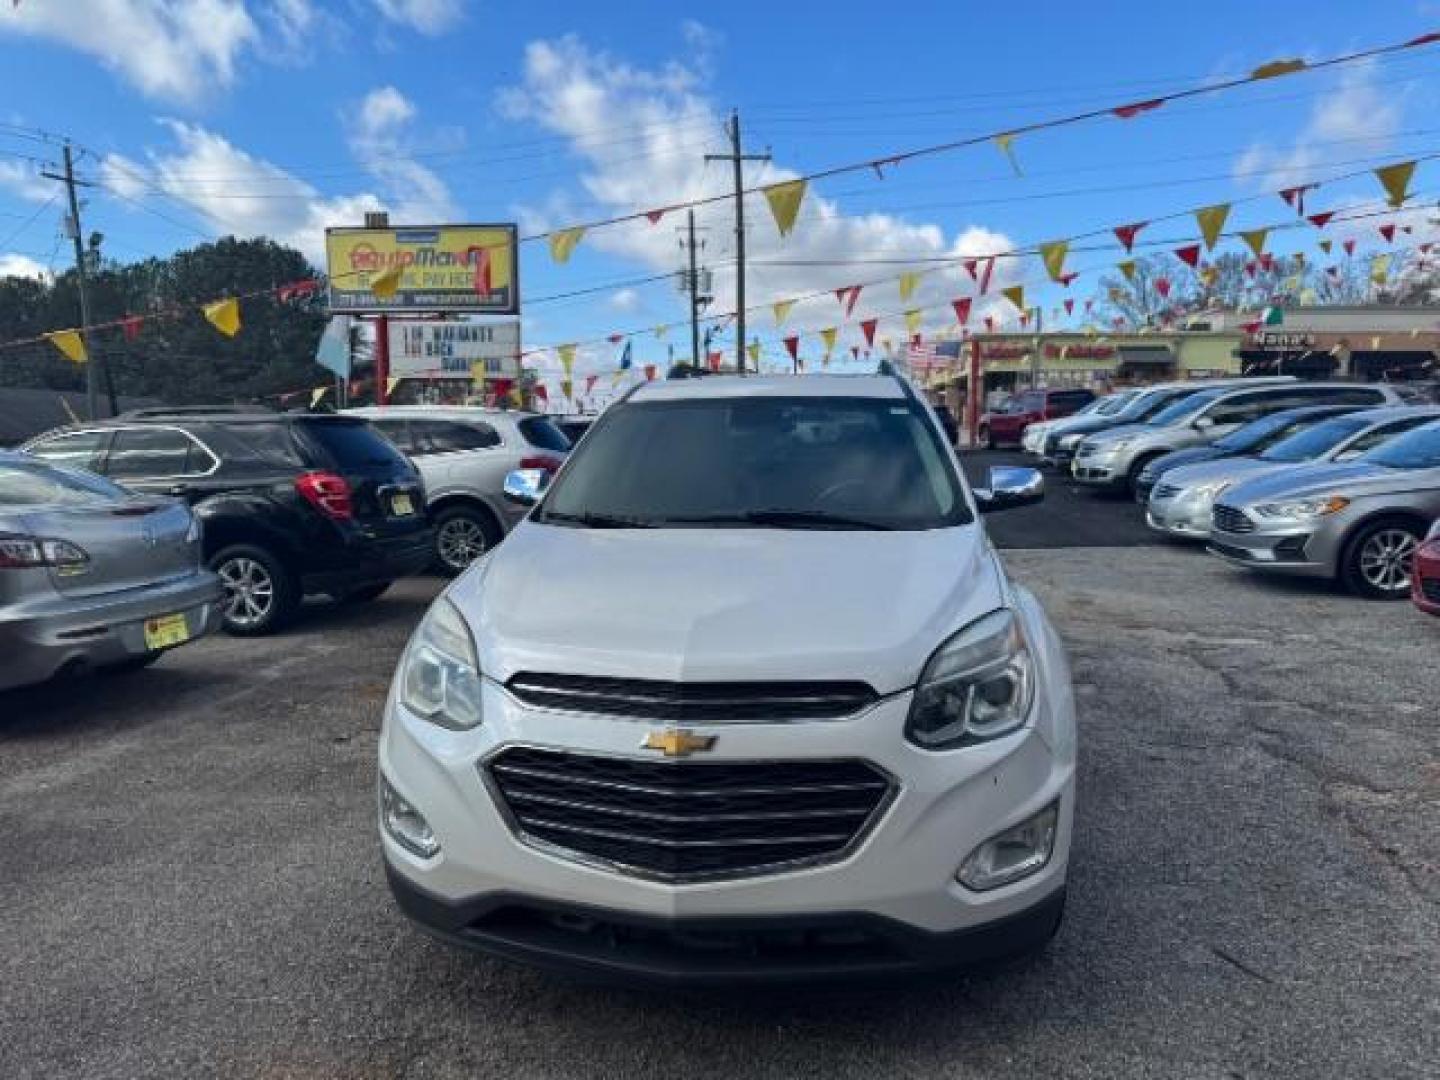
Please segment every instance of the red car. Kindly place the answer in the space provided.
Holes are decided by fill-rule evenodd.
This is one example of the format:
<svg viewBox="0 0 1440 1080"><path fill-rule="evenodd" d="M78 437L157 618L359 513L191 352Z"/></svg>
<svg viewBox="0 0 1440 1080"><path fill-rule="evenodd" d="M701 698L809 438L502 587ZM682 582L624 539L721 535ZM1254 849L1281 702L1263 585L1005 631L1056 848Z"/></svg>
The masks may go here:
<svg viewBox="0 0 1440 1080"><path fill-rule="evenodd" d="M1412 581L1412 597L1415 605L1428 614L1440 616L1440 520L1431 527L1424 543L1417 549L1413 558L1411 577Z"/></svg>
<svg viewBox="0 0 1440 1080"><path fill-rule="evenodd" d="M1056 419L1072 415L1091 402L1097 396L1088 389L1043 389L1022 392L1011 397L996 412L987 412L980 417L978 429L979 441L984 447L992 449L1002 444L1019 444L1026 429L1031 423Z"/></svg>

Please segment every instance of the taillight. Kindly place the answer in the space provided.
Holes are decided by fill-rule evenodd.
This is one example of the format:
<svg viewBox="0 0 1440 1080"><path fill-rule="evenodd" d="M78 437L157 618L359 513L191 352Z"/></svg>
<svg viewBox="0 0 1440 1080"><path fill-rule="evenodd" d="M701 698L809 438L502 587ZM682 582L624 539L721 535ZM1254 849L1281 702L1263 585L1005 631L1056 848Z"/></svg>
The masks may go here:
<svg viewBox="0 0 1440 1080"><path fill-rule="evenodd" d="M350 485L341 475L325 471L315 471L302 474L294 480L297 491L313 506L331 520L350 520L353 516L353 505Z"/></svg>
<svg viewBox="0 0 1440 1080"><path fill-rule="evenodd" d="M78 574L86 571L90 560L88 554L78 546L67 541L8 534L0 536L0 569L52 567L64 575Z"/></svg>
<svg viewBox="0 0 1440 1080"><path fill-rule="evenodd" d="M539 469L551 474L556 473L561 467L563 463L562 459L547 455L533 455L522 458L519 464L519 469Z"/></svg>

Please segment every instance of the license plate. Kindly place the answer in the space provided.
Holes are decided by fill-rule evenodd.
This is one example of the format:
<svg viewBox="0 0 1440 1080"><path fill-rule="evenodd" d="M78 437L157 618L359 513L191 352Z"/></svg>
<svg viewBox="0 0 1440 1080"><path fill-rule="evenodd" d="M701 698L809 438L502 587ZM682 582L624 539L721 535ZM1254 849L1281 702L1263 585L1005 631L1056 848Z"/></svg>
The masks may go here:
<svg viewBox="0 0 1440 1080"><path fill-rule="evenodd" d="M190 634L186 617L182 612L147 619L144 625L144 640L147 650L158 650L181 644L189 640Z"/></svg>
<svg viewBox="0 0 1440 1080"><path fill-rule="evenodd" d="M412 516L415 512L413 502L408 493L401 492L392 495L392 513L396 516Z"/></svg>

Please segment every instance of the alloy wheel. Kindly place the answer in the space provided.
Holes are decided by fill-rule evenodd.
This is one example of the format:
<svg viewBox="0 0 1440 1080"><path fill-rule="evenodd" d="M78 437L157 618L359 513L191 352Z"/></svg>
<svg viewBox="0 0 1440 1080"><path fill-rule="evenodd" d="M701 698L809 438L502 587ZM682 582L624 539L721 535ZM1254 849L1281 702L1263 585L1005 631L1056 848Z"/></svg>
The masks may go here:
<svg viewBox="0 0 1440 1080"><path fill-rule="evenodd" d="M483 530L477 522L467 517L454 517L440 525L437 535L437 548L440 557L447 567L457 572L464 570L487 550L486 538Z"/></svg>
<svg viewBox="0 0 1440 1080"><path fill-rule="evenodd" d="M1359 554L1359 570L1366 582L1376 589L1389 595L1410 590L1411 562L1419 541L1416 536L1400 528L1387 528L1379 531L1367 539Z"/></svg>
<svg viewBox="0 0 1440 1080"><path fill-rule="evenodd" d="M222 581L225 593L226 617L235 625L246 628L261 625L272 611L275 601L275 583L266 568L259 561L239 555L224 562L216 570Z"/></svg>

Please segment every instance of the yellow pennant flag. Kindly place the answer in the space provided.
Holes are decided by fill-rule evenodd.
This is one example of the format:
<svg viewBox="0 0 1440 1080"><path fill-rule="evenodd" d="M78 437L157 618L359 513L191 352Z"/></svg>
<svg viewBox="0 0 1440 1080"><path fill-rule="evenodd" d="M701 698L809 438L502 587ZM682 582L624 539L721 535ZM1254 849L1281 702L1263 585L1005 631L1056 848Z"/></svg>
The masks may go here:
<svg viewBox="0 0 1440 1080"><path fill-rule="evenodd" d="M909 300L913 294L920 280L920 274L913 272L905 272L899 276L899 295L902 303Z"/></svg>
<svg viewBox="0 0 1440 1080"><path fill-rule="evenodd" d="M1327 239L1325 240L1318 241L1317 245L1321 251L1327 255L1331 253L1333 241Z"/></svg>
<svg viewBox="0 0 1440 1080"><path fill-rule="evenodd" d="M386 397L391 396L398 385L401 381L401 377L391 376L386 379Z"/></svg>
<svg viewBox="0 0 1440 1080"><path fill-rule="evenodd" d="M573 252L580 242L586 230L581 226L555 231L549 236L549 247L552 258L556 263L562 264L567 263Z"/></svg>
<svg viewBox="0 0 1440 1080"><path fill-rule="evenodd" d="M1196 211L1195 216L1205 242L1207 250L1213 250L1223 229L1231 208L1229 203L1212 206Z"/></svg>
<svg viewBox="0 0 1440 1080"><path fill-rule="evenodd" d="M241 326L239 300L231 298L206 304L203 308L204 317L218 330L231 338L237 334Z"/></svg>
<svg viewBox="0 0 1440 1080"><path fill-rule="evenodd" d="M1269 230L1267 227L1240 232L1240 236L1257 258L1263 254Z"/></svg>
<svg viewBox="0 0 1440 1080"><path fill-rule="evenodd" d="M557 351L561 365L567 379L572 376L576 353L576 344L566 344L558 347Z"/></svg>
<svg viewBox="0 0 1440 1080"><path fill-rule="evenodd" d="M762 189L770 208L781 237L788 235L793 228L808 185L805 180L799 179L770 185Z"/></svg>
<svg viewBox="0 0 1440 1080"><path fill-rule="evenodd" d="M753 341L747 347L747 352L752 363L758 372L759 366L761 355L761 344L757 341Z"/></svg>
<svg viewBox="0 0 1440 1080"><path fill-rule="evenodd" d="M1013 144L1016 134L1012 132L994 136L994 141L1006 158L1017 176L1023 175L1013 149Z"/></svg>
<svg viewBox="0 0 1440 1080"><path fill-rule="evenodd" d="M387 300L395 296L401 283L403 268L397 265L383 272L371 280L370 287L372 293L378 298Z"/></svg>
<svg viewBox="0 0 1440 1080"><path fill-rule="evenodd" d="M573 382L569 378L561 381L561 386L562 396L567 399L573 399Z"/></svg>
<svg viewBox="0 0 1440 1080"><path fill-rule="evenodd" d="M1252 71L1250 78L1258 81L1283 76L1305 70L1307 65L1303 59L1286 59L1269 62L1258 67Z"/></svg>
<svg viewBox="0 0 1440 1080"><path fill-rule="evenodd" d="M72 362L78 364L88 363L88 355L83 338L80 332L76 330L65 330L46 335L53 344Z"/></svg>
<svg viewBox="0 0 1440 1080"><path fill-rule="evenodd" d="M1125 260L1117 264L1117 267L1127 280L1133 282L1136 271L1136 260Z"/></svg>
<svg viewBox="0 0 1440 1080"><path fill-rule="evenodd" d="M323 386L313 390L310 399L310 406L312 409L317 407L324 398L331 387Z"/></svg>
<svg viewBox="0 0 1440 1080"><path fill-rule="evenodd" d="M1022 285L1015 285L1001 290L1002 295L1009 299L1020 311L1025 312L1025 302L1024 289Z"/></svg>
<svg viewBox="0 0 1440 1080"><path fill-rule="evenodd" d="M908 336L913 337L918 331L922 320L923 314L920 309L912 309L905 311L904 316Z"/></svg>
<svg viewBox="0 0 1440 1080"><path fill-rule="evenodd" d="M824 347L825 355L828 357L831 352L833 352L836 342L838 332L838 328L830 328L828 329L821 329L820 334Z"/></svg>
<svg viewBox="0 0 1440 1080"><path fill-rule="evenodd" d="M612 375L612 389L625 377L628 372L628 369L622 369L615 371Z"/></svg>
<svg viewBox="0 0 1440 1080"><path fill-rule="evenodd" d="M1219 277L1219 271L1218 267L1212 266L1206 266L1200 271L1200 275L1201 280L1206 287L1213 287Z"/></svg>
<svg viewBox="0 0 1440 1080"><path fill-rule="evenodd" d="M666 338L669 328L667 324L663 324L654 328L653 333L654 337L658 340L662 340Z"/></svg>
<svg viewBox="0 0 1440 1080"><path fill-rule="evenodd" d="M1374 259L1371 265L1370 278L1371 282L1378 285L1383 285L1387 282L1390 262L1390 256L1388 254L1378 256Z"/></svg>
<svg viewBox="0 0 1440 1080"><path fill-rule="evenodd" d="M1375 174L1388 196L1387 201L1391 207L1400 208L1409 196L1408 189L1416 167L1416 162L1412 161L1376 169Z"/></svg>
<svg viewBox="0 0 1440 1080"><path fill-rule="evenodd" d="M1041 245L1039 250L1047 272L1052 280L1058 282L1063 277L1065 260L1068 252L1068 241L1056 241Z"/></svg>
<svg viewBox="0 0 1440 1080"><path fill-rule="evenodd" d="M796 301L792 300L786 300L773 303L772 308L777 326L783 325L790 311L793 307Z"/></svg>

